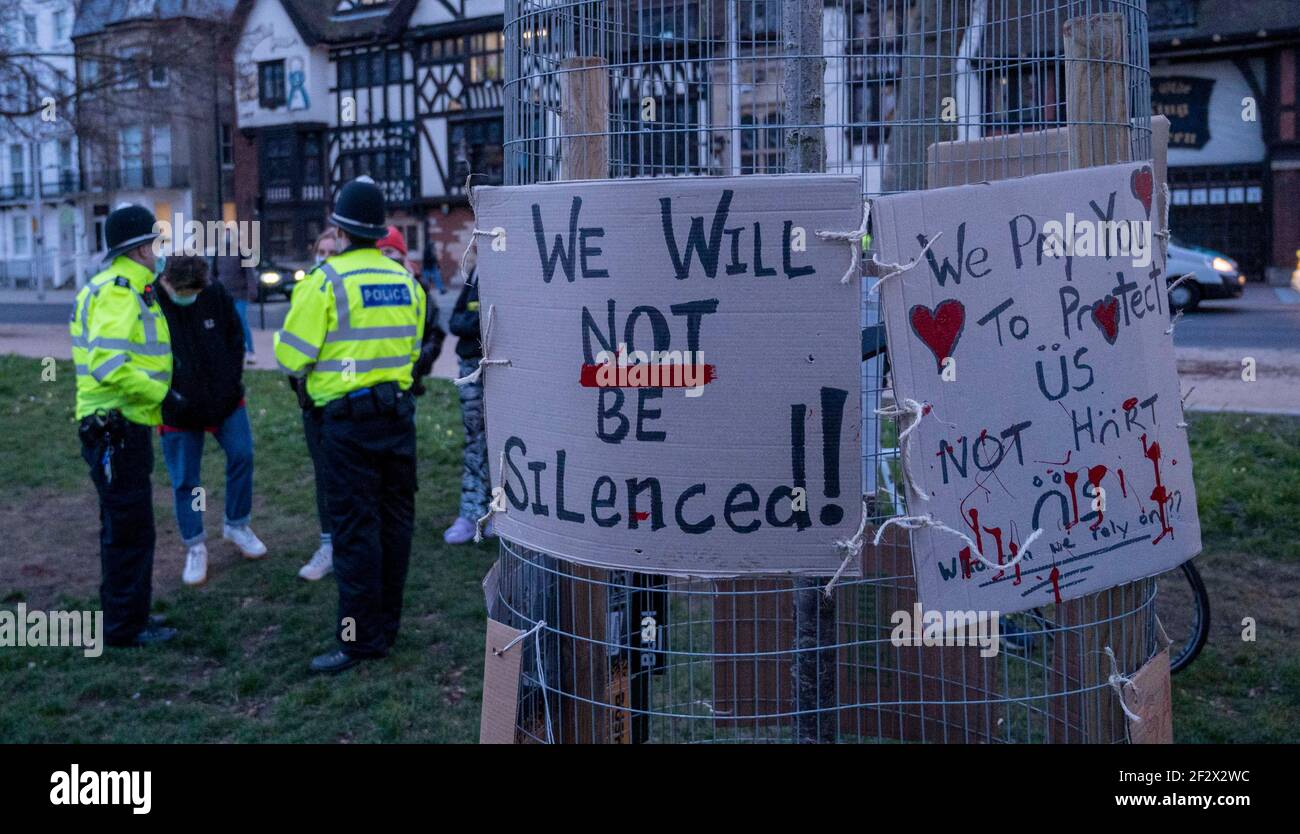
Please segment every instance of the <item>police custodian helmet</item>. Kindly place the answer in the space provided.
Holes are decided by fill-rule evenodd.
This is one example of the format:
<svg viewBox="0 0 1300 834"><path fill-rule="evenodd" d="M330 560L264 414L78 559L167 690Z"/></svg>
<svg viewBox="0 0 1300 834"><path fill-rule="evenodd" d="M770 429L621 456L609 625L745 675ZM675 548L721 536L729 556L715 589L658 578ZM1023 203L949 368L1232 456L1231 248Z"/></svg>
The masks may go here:
<svg viewBox="0 0 1300 834"><path fill-rule="evenodd" d="M363 176L347 184L339 191L331 218L336 225L345 231L357 237L369 240L378 240L387 234L384 199L382 191L371 178Z"/></svg>
<svg viewBox="0 0 1300 834"><path fill-rule="evenodd" d="M159 237L154 214L142 206L127 204L119 207L109 214L105 224L105 240L108 250L104 261L110 261L114 258L142 244L147 243Z"/></svg>

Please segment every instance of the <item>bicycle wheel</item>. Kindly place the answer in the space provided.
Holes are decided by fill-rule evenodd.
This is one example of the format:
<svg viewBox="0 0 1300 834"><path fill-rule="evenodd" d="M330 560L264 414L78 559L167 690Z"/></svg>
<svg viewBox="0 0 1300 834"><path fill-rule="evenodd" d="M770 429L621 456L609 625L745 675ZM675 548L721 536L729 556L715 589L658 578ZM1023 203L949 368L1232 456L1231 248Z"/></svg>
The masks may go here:
<svg viewBox="0 0 1300 834"><path fill-rule="evenodd" d="M1165 631L1171 640L1170 653L1171 672L1175 673L1187 667L1199 654L1208 638L1210 625L1210 606L1205 584L1197 570L1190 560L1181 565L1179 569L1157 577L1156 612Z"/></svg>

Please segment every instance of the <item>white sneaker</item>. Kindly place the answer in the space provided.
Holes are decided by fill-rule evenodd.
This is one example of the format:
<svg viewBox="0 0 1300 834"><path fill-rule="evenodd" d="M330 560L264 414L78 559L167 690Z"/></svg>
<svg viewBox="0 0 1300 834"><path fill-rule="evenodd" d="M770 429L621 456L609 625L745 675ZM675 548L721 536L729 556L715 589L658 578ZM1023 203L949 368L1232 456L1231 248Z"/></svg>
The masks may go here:
<svg viewBox="0 0 1300 834"><path fill-rule="evenodd" d="M298 576L309 581L318 581L333 571L332 559L332 544L322 544L307 563L299 570Z"/></svg>
<svg viewBox="0 0 1300 834"><path fill-rule="evenodd" d="M238 548L245 559L259 559L264 557L267 552L266 546L253 532L248 525L237 527L223 524L223 539L233 542Z"/></svg>
<svg viewBox="0 0 1300 834"><path fill-rule="evenodd" d="M182 576L184 584L194 586L203 584L207 578L207 552L205 544L201 542L189 547L186 556L186 561Z"/></svg>

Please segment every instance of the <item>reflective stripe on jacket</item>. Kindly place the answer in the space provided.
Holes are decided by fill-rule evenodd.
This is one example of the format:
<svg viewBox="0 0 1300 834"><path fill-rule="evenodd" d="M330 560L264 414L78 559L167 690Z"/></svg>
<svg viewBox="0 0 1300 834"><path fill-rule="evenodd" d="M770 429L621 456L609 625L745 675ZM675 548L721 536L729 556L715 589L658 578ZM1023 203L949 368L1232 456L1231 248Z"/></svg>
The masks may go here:
<svg viewBox="0 0 1300 834"><path fill-rule="evenodd" d="M372 247L355 247L326 260L296 286L283 329L275 335L275 358L282 369L295 376L306 376L308 394L318 407L358 389L393 381L405 390L412 384L412 365L419 358L427 300L424 291L407 271Z"/></svg>
<svg viewBox="0 0 1300 834"><path fill-rule="evenodd" d="M151 286L154 277L150 270L124 256L118 256L106 269L93 277L76 296L70 326L77 385L76 418L80 419L99 410L120 409L127 420L144 425L158 425L161 421L161 404L169 388L172 372L172 357L169 330Z"/></svg>

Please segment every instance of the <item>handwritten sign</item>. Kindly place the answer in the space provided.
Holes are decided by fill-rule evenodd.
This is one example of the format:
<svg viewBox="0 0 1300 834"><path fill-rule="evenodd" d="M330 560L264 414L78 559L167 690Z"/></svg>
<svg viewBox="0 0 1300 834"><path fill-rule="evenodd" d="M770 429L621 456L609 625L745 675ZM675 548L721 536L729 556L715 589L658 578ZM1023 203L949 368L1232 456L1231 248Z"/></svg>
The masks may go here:
<svg viewBox="0 0 1300 834"><path fill-rule="evenodd" d="M861 224L862 205L857 179L832 176L664 178L477 189L478 269L487 364L484 371L488 444L498 533L524 545L583 563L664 574L714 576L754 573L828 574L844 559L834 541L851 537L861 522L859 281L841 282L851 258L848 243L818 239L816 230L849 231Z"/></svg>
<svg viewBox="0 0 1300 834"><path fill-rule="evenodd" d="M873 203L873 215L882 261L906 263L932 244L915 266L881 285L895 393L900 403L913 399L925 413L903 446L915 490L908 509L969 536L978 554L957 535L931 524L912 533L919 596L929 608L1017 611L1068 599L1172 568L1200 551L1200 534L1173 350L1161 246L1152 238L1154 177L1149 163L1103 167L887 197ZM1014 566L1023 545L1037 529L1043 531Z"/></svg>

